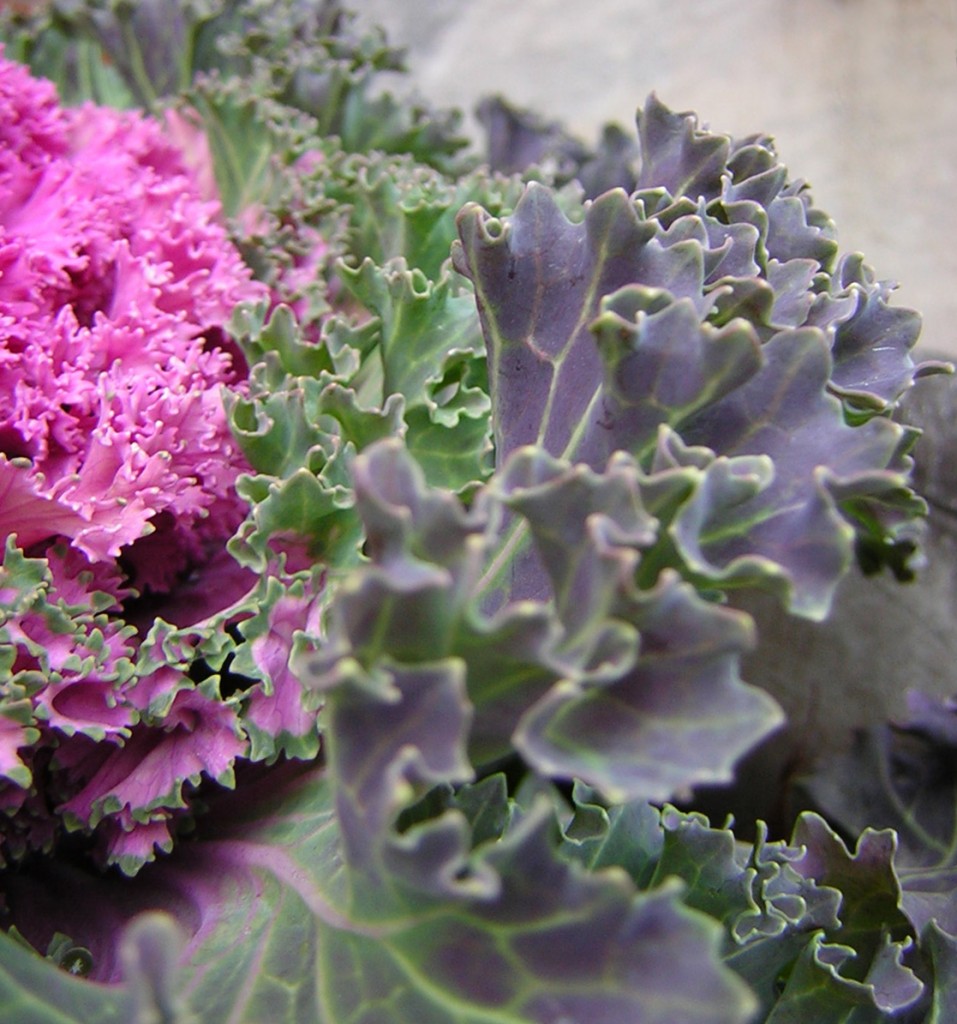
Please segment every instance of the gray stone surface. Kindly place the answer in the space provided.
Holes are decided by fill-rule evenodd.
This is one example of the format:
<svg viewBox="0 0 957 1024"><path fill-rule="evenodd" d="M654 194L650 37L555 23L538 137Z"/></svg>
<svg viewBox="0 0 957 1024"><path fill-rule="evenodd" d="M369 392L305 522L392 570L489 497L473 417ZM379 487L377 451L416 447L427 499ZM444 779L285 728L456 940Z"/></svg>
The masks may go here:
<svg viewBox="0 0 957 1024"><path fill-rule="evenodd" d="M564 122L591 142L604 121L630 122L637 107L652 89L673 109L693 109L714 129L741 135L762 131L773 135L793 175L810 181L818 204L835 217L843 248L863 251L879 276L899 282L898 302L919 309L926 317L922 345L957 353L957 0L589 0L350 0L363 19L384 23L393 41L406 46L417 90L433 102L472 110L479 97L496 91Z"/></svg>

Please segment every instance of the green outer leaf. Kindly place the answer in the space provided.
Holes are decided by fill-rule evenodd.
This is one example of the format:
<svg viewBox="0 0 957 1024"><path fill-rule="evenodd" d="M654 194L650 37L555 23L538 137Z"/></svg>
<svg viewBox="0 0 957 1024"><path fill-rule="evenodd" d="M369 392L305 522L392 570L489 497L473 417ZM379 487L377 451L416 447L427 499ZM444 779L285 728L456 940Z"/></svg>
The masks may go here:
<svg viewBox="0 0 957 1024"><path fill-rule="evenodd" d="M167 914L149 913L132 920L119 942L127 980L123 986L106 987L89 983L43 959L0 930L0 1018L11 1024L110 1024L192 1024L195 1018L183 1009L176 977L176 962L182 947L183 938L176 923Z"/></svg>
<svg viewBox="0 0 957 1024"><path fill-rule="evenodd" d="M892 864L898 838L889 830L866 829L859 838L855 852L851 854L844 843L819 815L806 813L798 820L791 843L805 847L805 854L793 863L796 871L820 884L830 885L844 893L845 898L841 913L842 927L835 940L860 951L859 969L865 969L880 938L880 928L885 927L896 933L907 934L908 924L900 905L900 884Z"/></svg>
<svg viewBox="0 0 957 1024"><path fill-rule="evenodd" d="M801 1024L810 1020L818 1024L883 1024L888 1019L874 1004L872 988L864 983L848 981L838 971L843 960L853 957L853 950L845 947L825 946L823 935L815 935L805 948L791 972L779 1000L767 1018L764 1024Z"/></svg>
<svg viewBox="0 0 957 1024"><path fill-rule="evenodd" d="M443 365L448 357L462 350L479 355L484 348L472 296L462 288L461 279L451 277L445 267L440 277L432 282L421 270L409 268L402 257L379 269L368 257L357 270L341 267L345 283L356 297L380 318L379 352L383 367L383 395L403 394L407 408L414 408L426 399L428 382L440 379Z"/></svg>
<svg viewBox="0 0 957 1024"><path fill-rule="evenodd" d="M843 829L856 833L869 823L892 831L897 838L894 866L901 888L901 907L916 934L922 935L932 923L952 935L957 927L957 899L954 894L957 869L957 796L952 766L957 736L957 717L952 701L912 691L907 697L911 716L904 722L880 725L858 732L848 753L820 765L802 785L817 807Z"/></svg>
<svg viewBox="0 0 957 1024"><path fill-rule="evenodd" d="M503 837L469 852L468 826L459 811L438 817L397 835L384 817L380 829L342 843L334 805L336 790L322 770L288 765L214 804L191 845L131 880L66 878L49 880L50 890L74 891L73 901L54 900L58 915L81 940L93 926L91 908L99 903L107 915L165 902L175 906L190 934L175 983L170 980L161 956L150 988L161 1006L170 984L196 1020L238 1024L376 1021L461 1021L467 1024L550 1024L557 1016L609 1024L631 1019L668 1024L680 1019L699 1024L746 1024L755 1004L744 986L718 964L718 926L680 904L680 888L673 885L638 895L622 871L589 871L560 859L552 806L541 800L506 827ZM0 1000L19 998L18 988L43 991L51 1004L68 997L81 1012L63 1021L134 1020L122 988L77 982L17 945L0 977ZM367 754L361 765L373 774L352 780L377 807L389 805L399 762L376 754L375 715L352 720L364 730L353 735L341 720L339 752L333 751L333 773L349 771L343 743ZM467 867L466 879L442 875L450 852ZM18 895L36 912L50 908L33 900L22 879ZM437 752L447 743L426 730L419 735ZM23 1023L49 1024L58 1017L23 1017ZM186 1024L186 1017L167 1015L155 1019ZM349 848L362 852L359 863L350 859ZM330 696L336 705L347 696L345 691ZM453 839L459 852L439 842Z"/></svg>
<svg viewBox="0 0 957 1024"><path fill-rule="evenodd" d="M934 979L931 1008L924 1024L947 1024L957 1016L957 938L947 933L935 924L930 924L922 936L922 947L926 950L933 965Z"/></svg>
<svg viewBox="0 0 957 1024"><path fill-rule="evenodd" d="M87 1024L91 1020L120 1024L130 1021L131 1000L127 992L100 989L53 966L0 930L0 1014L3 1020L18 1024Z"/></svg>

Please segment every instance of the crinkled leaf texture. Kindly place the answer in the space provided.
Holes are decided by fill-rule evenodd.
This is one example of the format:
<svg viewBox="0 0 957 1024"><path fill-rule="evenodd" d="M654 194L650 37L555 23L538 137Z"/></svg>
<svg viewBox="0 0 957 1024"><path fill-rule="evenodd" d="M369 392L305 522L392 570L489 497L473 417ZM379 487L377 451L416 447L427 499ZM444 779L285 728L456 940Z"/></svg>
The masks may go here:
<svg viewBox="0 0 957 1024"><path fill-rule="evenodd" d="M111 3L96 27L108 52L125 18L166 40L142 67L144 94L166 90L172 39L183 83L198 68L227 72L193 84L188 98L211 138L212 168L249 257L286 305L236 317L251 373L249 391L228 400L232 428L253 469L238 485L251 510L230 548L261 581L218 618L151 633L156 651L193 643L212 675L202 683L210 693L229 672L250 755L271 765L241 765L235 794L205 783L195 795L210 806L170 854L130 878L90 873L67 858L30 861L3 876L4 914L40 950L62 933L92 953L95 983L77 981L1 934L0 1015L15 1021L78 1020L514 1024L751 1021L758 1006L770 1021L907 1021L925 1009L926 990L912 967L912 916L901 910L889 835L867 832L853 854L820 818L803 818L791 845L760 840L748 851L700 818L649 806L732 777L735 761L781 722L775 703L739 678L739 660L753 643L750 619L710 598L737 585L769 587L802 615L823 616L858 534L892 545L897 525L919 508L907 485L907 434L886 416L912 378L916 315L889 307L887 290L855 256L837 262L830 226L760 138L733 143L650 101L639 119L639 155L625 154L635 192L607 191L585 208L566 192L531 186L514 210L519 185L478 173L453 182L405 157L345 154L336 145L430 154L447 168L458 143L424 118L363 97L370 70L390 64L389 52L335 37L311 48L296 37L311 4L194 4L185 21L163 25L161 0L138 9ZM928 1020L947 1018L957 963L950 933L929 923L919 955L940 982ZM24 778L19 752L33 727L18 693L0 706L0 772ZM322 745L299 693L300 678L321 707ZM455 212L467 199L454 266L447 262ZM135 75L124 46L111 89ZM320 5L330 16L312 35L336 34L337 4ZM177 694L198 695L183 657ZM147 708L170 711L177 696L161 691ZM330 313L336 303L363 311L356 322Z"/></svg>
<svg viewBox="0 0 957 1024"><path fill-rule="evenodd" d="M21 60L55 82L70 105L90 99L116 107L145 106L181 92L197 81L217 76L252 86L248 91L272 98L315 119L317 136L338 136L347 151L409 152L424 163L453 169L464 162L456 155L467 143L460 131L461 113L398 100L382 90L379 72L402 70L401 52L387 45L380 30L361 31L354 16L336 0L199 0L140 0L136 3L96 2L8 5L0 10L0 35ZM235 158L240 139L221 139Z"/></svg>
<svg viewBox="0 0 957 1024"><path fill-rule="evenodd" d="M436 666L426 690L424 673L393 673L397 702L383 715L382 696L344 680L328 694L341 743L331 749L328 770L293 762L246 782L243 793L215 799L192 844L123 883L122 899L107 877L86 877L62 864L7 880L6 900L15 911L27 904L36 944L42 946L55 926L92 951L97 985L80 982L1 935L0 1005L7 1019L22 1021L139 1020L129 1006L165 1007L167 1021L374 1021L553 1022L557 1020L844 1022L943 1024L953 1001L955 940L937 925L929 925L917 951L899 903L892 833L867 830L853 852L816 814L802 816L790 841L739 843L728 828L712 828L702 816L636 802L610 806L577 784L571 809L537 793L510 799L503 775L461 784L465 738L460 679ZM175 969L176 929L136 915L157 905L173 910L187 936ZM437 782L422 813L396 816L411 795ZM140 969L133 969L129 947L135 942ZM114 937L126 927L119 952Z"/></svg>
<svg viewBox="0 0 957 1024"><path fill-rule="evenodd" d="M957 1005L957 813L957 779L954 768L957 745L957 707L953 701L914 692L909 693L910 716L905 722L882 725L857 734L851 751L820 766L804 784L814 803L843 829L852 832L867 824L890 830L899 838L894 858L894 870L898 880L900 906L914 934L918 935L933 966L938 1020L948 1019L938 1008Z"/></svg>
<svg viewBox="0 0 957 1024"><path fill-rule="evenodd" d="M830 227L760 139L740 143L698 129L690 116L673 114L652 98L638 118L644 163L635 194L613 189L568 215L547 187L531 184L510 218L495 218L473 204L461 211L455 266L473 282L487 347L497 461L523 445L538 445L553 455L599 468L614 451L629 451L644 468L682 467L688 487L666 525L674 551L662 555L689 577L721 587L761 586L778 592L793 611L816 619L826 615L836 584L852 559L855 533L874 534L890 545L897 524L921 507L908 488L907 433L884 416L914 377L909 351L918 334L918 315L887 305L887 290L855 256L835 263ZM536 570L520 561L509 586L528 590Z"/></svg>
<svg viewBox="0 0 957 1024"><path fill-rule="evenodd" d="M936 1021L928 985L928 962L934 959L943 989L934 999L948 1006L952 952L945 936L936 931L918 951L899 904L900 892L893 866L895 844L892 832L864 831L853 853L821 818L808 812L799 819L790 842L770 841L762 831L753 845L739 842L729 828L712 828L702 815L635 804L607 807L580 785L575 791L574 810L563 829L566 851L594 868L620 865L640 886L659 885L666 879L680 879L685 885L685 904L721 922L724 931L723 960L748 982L762 1006L756 1020L775 1022L927 1022Z"/></svg>
<svg viewBox="0 0 957 1024"><path fill-rule="evenodd" d="M666 799L694 783L730 779L736 758L780 724L780 711L769 697L739 680L737 662L751 643L750 619L703 600L674 573L664 571L655 587L639 591L632 579L643 548L654 536L654 521L643 507L640 473L628 457L613 460L604 474L558 461L530 449L516 452L467 510L452 493L428 486L419 467L398 442L385 439L358 455L354 464L356 509L364 524L368 561L343 580L331 602L326 641L302 670L306 682L328 692L342 673L388 705L398 698L389 677L393 670L446 665L449 673L462 675L474 717L469 733L469 761L480 768L517 749L544 777L581 778L614 798ZM487 583L511 542L498 528L506 509L526 523L539 545L550 591L541 598L511 601L490 614L484 610ZM333 744L335 726L326 729Z"/></svg>
<svg viewBox="0 0 957 1024"><path fill-rule="evenodd" d="M228 797L203 821L195 841L114 891L106 878L83 878L61 865L35 877L11 879L6 895L12 908L29 901L30 938L41 944L49 921L91 950L97 979L117 983L99 987L77 982L1 935L6 970L0 976L0 1005L6 1021L144 1020L262 1022L464 1022L644 1021L745 1022L754 1006L745 986L719 963L717 925L681 904L679 886L668 884L641 895L622 871L591 872L557 854L558 830L548 801L497 816L507 827L473 849L473 831L462 807L451 807L435 819L397 833L394 814L420 779L453 779L462 773L462 716L449 722L447 701L458 687L438 670L419 700L422 677L398 682L409 699L382 715L380 699L359 693L331 695L339 740L328 771L291 763ZM154 943L138 976L118 961L112 945L127 916L157 905L173 910L189 937L174 975L155 946L167 938L146 934ZM122 1016L132 1000L166 1000L173 991L179 1008L159 1017Z"/></svg>
<svg viewBox="0 0 957 1024"><path fill-rule="evenodd" d="M120 974L112 941L137 910L166 907L189 933L176 988L187 1011L204 1020L486 1022L747 1021L755 1003L747 988L719 959L720 928L682 901L683 887L664 880L643 891L619 867L596 871L565 855L547 777L579 774L616 797L664 797L699 780L729 776L734 757L779 721L775 705L736 677L737 657L750 641L746 618L703 601L672 573L649 591L638 591L630 577L654 524L642 507L632 460L615 461L605 474L519 451L467 508L449 491L431 487L400 442L386 438L356 456L353 466L356 511L363 523L367 561L346 574L331 597L325 642L303 650L293 668L321 695L325 765L290 762L211 800L211 810L164 861L145 867L133 880L83 878L61 863L6 878L6 903L29 940L42 949L55 929L91 950L99 979L114 982ZM497 526L507 502L540 533L554 591L549 602L518 601L489 616L482 609L483 568L502 550ZM512 734L539 778L539 792L510 798L501 777L475 769L509 751ZM544 485L575 500L553 500ZM103 1000L128 998L107 987Z"/></svg>

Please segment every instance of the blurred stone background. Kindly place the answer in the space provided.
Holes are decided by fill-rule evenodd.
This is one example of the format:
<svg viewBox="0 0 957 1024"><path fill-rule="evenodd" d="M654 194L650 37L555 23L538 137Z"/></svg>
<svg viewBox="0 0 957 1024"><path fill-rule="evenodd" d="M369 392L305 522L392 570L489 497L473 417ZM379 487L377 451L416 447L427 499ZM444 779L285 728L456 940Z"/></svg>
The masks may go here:
<svg viewBox="0 0 957 1024"><path fill-rule="evenodd" d="M922 348L957 353L957 0L588 0L346 0L364 21L384 25L391 41L405 47L415 89L430 102L471 112L480 97L495 92L563 123L590 144L604 122L632 123L635 110L652 90L672 109L693 110L713 129L736 135L770 133L791 173L812 183L815 200L837 222L842 249L863 251L879 277L899 282L896 300L924 314Z"/></svg>

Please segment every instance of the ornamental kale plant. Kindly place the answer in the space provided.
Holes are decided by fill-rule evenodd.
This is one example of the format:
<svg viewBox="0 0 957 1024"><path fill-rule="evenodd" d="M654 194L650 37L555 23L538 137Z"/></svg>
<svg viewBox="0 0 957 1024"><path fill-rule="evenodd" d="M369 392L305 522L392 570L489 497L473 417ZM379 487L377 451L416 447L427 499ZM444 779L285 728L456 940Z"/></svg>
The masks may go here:
<svg viewBox="0 0 957 1024"><path fill-rule="evenodd" d="M786 724L777 702L741 676L756 630L737 597L764 590L796 617L824 619L855 560L905 576L923 503L909 484L915 432L894 417L901 397L925 371L911 359L920 324L857 254L840 255L832 224L780 162L769 137L728 138L650 98L638 112L636 138L609 129L595 152L498 101L485 106L490 159L469 156L454 117L377 91L377 73L399 68L399 56L330 1L82 2L5 15L0 82L1 523L6 546L0 578L0 1009L11 1024L92 1021L549 1023L944 1022L957 1002L949 781L954 707L925 701L901 735L884 733L807 783L816 803L779 836L758 823L711 822L694 807L701 786L733 786L739 759ZM895 763L854 802L840 772Z"/></svg>
<svg viewBox="0 0 957 1024"><path fill-rule="evenodd" d="M60 108L53 86L6 59L0 65L0 105L3 109L2 208L0 467L4 569L3 805L11 822L0 843L3 861L58 845L58 829L95 829L110 861L149 856L154 843L169 848L168 820L186 782L203 771L225 780L242 746L232 710L186 681L166 655L153 656L159 635L142 640L118 612L138 595L167 595L177 577L214 559L245 514L234 484L245 463L229 429L219 389L245 375L228 347L224 326L238 300L262 294L169 137L154 120L101 107ZM176 768L150 764L171 758L186 732L195 746Z"/></svg>

